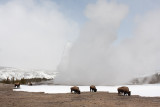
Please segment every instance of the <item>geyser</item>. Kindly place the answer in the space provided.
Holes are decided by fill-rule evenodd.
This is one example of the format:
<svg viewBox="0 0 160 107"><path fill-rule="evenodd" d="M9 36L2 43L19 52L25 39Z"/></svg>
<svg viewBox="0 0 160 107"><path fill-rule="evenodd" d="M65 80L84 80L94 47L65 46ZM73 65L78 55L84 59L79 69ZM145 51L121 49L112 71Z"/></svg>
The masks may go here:
<svg viewBox="0 0 160 107"><path fill-rule="evenodd" d="M114 2L107 2L104 0L98 0L96 4L92 4L88 5L85 11L85 14L88 20L85 25L81 30L80 35L76 42L72 44L72 47L68 48L58 68L59 73L55 79L55 84L79 85L92 85L90 84L99 85L109 85L122 84L127 82L133 77L146 73L153 72L157 68L160 63L160 56L159 58L160 50L160 42L157 40L160 40L160 30L157 29L160 28L160 20L159 22L160 15L158 11L148 13L141 19L137 19L138 22L137 27L134 31L134 36L126 39L120 42L119 44L115 45L114 44L117 39L117 32L121 22L125 17L127 15L128 9L127 5L118 4Z"/></svg>

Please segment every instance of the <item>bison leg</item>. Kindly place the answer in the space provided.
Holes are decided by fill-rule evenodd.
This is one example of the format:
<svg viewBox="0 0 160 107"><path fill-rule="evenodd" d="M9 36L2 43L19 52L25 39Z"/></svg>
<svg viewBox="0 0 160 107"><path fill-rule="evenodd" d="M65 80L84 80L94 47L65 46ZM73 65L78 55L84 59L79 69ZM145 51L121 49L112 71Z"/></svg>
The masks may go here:
<svg viewBox="0 0 160 107"><path fill-rule="evenodd" d="M128 92L124 92L124 96L128 94Z"/></svg>
<svg viewBox="0 0 160 107"><path fill-rule="evenodd" d="M118 95L120 95L120 91L118 91Z"/></svg>
<svg viewBox="0 0 160 107"><path fill-rule="evenodd" d="M131 95L131 91L129 91L128 94L129 97Z"/></svg>
<svg viewBox="0 0 160 107"><path fill-rule="evenodd" d="M78 94L78 91L75 91L76 94Z"/></svg>
<svg viewBox="0 0 160 107"><path fill-rule="evenodd" d="M91 89L90 89L92 93L93 91L92 87Z"/></svg>
<svg viewBox="0 0 160 107"><path fill-rule="evenodd" d="M122 90L118 91L118 95L126 94L123 92L125 91L120 91Z"/></svg>

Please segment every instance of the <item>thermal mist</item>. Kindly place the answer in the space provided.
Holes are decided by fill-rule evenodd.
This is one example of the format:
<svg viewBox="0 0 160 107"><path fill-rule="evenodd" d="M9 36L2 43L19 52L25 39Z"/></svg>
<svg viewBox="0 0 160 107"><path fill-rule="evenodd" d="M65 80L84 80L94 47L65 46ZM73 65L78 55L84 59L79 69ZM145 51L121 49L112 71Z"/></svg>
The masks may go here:
<svg viewBox="0 0 160 107"><path fill-rule="evenodd" d="M61 59L64 48L66 44L70 39L68 38L74 38L77 34L78 30L78 26L77 23L71 20L67 17L63 15L63 13L59 11L59 7L57 4L50 0L22 0L8 0L0 4L0 66L16 67L20 68L29 69L46 69L55 70Z"/></svg>
<svg viewBox="0 0 160 107"><path fill-rule="evenodd" d="M107 2L104 0L98 0L96 4L92 4L88 5L85 11L85 14L88 19L88 21L80 31L80 35L76 42L74 43L65 50L67 50L58 68L59 74L56 78L55 81L56 84L81 85L89 85L93 84L98 85L108 85L123 84L127 82L134 77L148 73L154 72L159 67L160 63L160 41L159 43L160 37L160 20L159 22L160 16L160 11L154 11L150 12L143 16L136 16L136 26L134 30L133 36L125 39L115 45L117 38L117 32L123 19L125 18L128 12L128 8L126 5L118 4L114 2Z"/></svg>

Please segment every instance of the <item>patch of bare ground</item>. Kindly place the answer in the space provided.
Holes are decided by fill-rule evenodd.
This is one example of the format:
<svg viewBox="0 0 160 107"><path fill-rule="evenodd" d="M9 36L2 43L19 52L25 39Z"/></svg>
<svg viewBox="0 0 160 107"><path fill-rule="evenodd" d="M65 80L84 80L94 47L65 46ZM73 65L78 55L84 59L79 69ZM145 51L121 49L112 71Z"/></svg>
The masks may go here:
<svg viewBox="0 0 160 107"><path fill-rule="evenodd" d="M69 94L71 93L63 94L50 94L38 93L24 92L20 92L12 91L13 87L13 85L0 84L0 107L160 107L160 97L143 97L132 95L134 96L119 96L115 93L99 92L93 93L87 92L83 92L80 94Z"/></svg>

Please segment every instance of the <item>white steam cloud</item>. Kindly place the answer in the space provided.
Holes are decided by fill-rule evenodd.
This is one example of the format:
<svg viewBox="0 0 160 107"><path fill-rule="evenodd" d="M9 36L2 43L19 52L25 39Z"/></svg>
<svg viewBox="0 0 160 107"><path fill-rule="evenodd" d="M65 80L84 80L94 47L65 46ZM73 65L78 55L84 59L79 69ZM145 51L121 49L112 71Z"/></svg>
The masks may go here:
<svg viewBox="0 0 160 107"><path fill-rule="evenodd" d="M69 39L69 38L77 36L78 28L77 24L66 17L59 11L59 7L52 1L48 0L22 0L24 1L18 0L10 0L6 2L5 2L0 5L0 65L2 66L6 66L23 68L32 69L30 68L47 69L56 69L56 68L59 63L63 53L64 47Z"/></svg>
<svg viewBox="0 0 160 107"><path fill-rule="evenodd" d="M100 84L105 84L111 82L111 79L115 80L114 79L113 77L115 74L112 69L113 64L109 63L112 61L110 57L113 54L109 52L111 51L113 47L112 45L113 43L116 39L117 30L119 27L122 20L126 15L128 11L128 10L127 6L123 5L119 5L113 2L108 3L104 0L100 0L95 4L91 4L87 6L85 13L89 20L81 31L80 37L78 39L75 44L71 48L69 53L68 60L63 62L59 67L59 71L60 73L56 79L55 81L56 83L67 84L76 84L80 85L97 84L102 85Z"/></svg>
<svg viewBox="0 0 160 107"><path fill-rule="evenodd" d="M69 51L64 58L59 66L58 71L59 69L59 75L56 77L55 82L57 84L82 85L89 85L93 84L98 85L109 85L122 84L127 82L134 77L147 73L153 72L160 67L160 41L159 43L160 37L160 11L154 11L148 13L142 17L137 17L136 22L137 22L137 26L134 31L134 36L126 39L122 41L117 45L113 44L117 38L117 31L119 27L121 22L127 14L128 10L127 6L118 4L114 2L108 2L99 0L96 4L92 4L88 6L85 12L89 20L81 31L80 37L78 38L77 42L73 44Z"/></svg>

